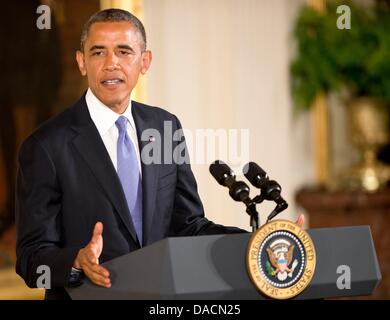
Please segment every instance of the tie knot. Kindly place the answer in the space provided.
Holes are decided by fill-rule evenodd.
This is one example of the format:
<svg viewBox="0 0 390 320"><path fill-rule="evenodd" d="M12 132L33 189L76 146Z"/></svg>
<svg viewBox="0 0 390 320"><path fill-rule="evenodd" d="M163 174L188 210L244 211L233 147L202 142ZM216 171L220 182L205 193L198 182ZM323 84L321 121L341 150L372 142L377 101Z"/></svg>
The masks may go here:
<svg viewBox="0 0 390 320"><path fill-rule="evenodd" d="M127 121L128 119L124 116L120 116L115 123L119 131L119 133L126 132L127 125Z"/></svg>

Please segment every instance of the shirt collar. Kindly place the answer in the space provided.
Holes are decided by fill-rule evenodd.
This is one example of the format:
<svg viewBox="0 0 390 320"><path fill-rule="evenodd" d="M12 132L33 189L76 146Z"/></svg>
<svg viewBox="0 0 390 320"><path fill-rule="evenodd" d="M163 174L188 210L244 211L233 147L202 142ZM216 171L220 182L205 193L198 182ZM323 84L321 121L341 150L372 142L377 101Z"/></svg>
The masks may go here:
<svg viewBox="0 0 390 320"><path fill-rule="evenodd" d="M109 129L114 125L119 116L125 116L134 130L136 129L134 121L131 110L132 108L131 100L129 101L129 105L126 109L124 113L120 115L113 111L99 100L93 93L89 87L85 97L88 109L91 117L98 131L101 136L106 134Z"/></svg>

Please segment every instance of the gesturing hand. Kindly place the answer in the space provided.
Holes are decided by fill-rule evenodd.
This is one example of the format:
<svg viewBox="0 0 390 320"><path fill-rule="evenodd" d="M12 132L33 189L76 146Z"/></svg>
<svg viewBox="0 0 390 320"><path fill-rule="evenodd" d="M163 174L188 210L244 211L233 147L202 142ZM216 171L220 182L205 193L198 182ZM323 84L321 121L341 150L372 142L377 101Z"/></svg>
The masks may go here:
<svg viewBox="0 0 390 320"><path fill-rule="evenodd" d="M305 220L304 222L305 219L303 214L300 214L296 222L297 225L301 228L303 228L304 224Z"/></svg>
<svg viewBox="0 0 390 320"><path fill-rule="evenodd" d="M103 229L103 225L101 222L97 222L94 228L91 240L84 248L80 249L74 263L74 267L78 269L82 269L85 275L94 283L100 286L108 288L112 285L109 277L109 271L105 268L99 265L99 258L102 252L103 246L103 239L102 235Z"/></svg>

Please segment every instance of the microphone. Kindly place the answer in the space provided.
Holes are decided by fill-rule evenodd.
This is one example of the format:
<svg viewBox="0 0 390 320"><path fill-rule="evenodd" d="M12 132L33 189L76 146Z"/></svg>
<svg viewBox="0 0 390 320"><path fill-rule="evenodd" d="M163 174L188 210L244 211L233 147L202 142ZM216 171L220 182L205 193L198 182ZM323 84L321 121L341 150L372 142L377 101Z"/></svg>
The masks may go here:
<svg viewBox="0 0 390 320"><path fill-rule="evenodd" d="M270 180L265 183L263 189L262 187L262 192L264 192L264 199L267 200L271 200L277 203L280 203L284 201L280 194L281 194L281 186L274 180Z"/></svg>
<svg viewBox="0 0 390 320"><path fill-rule="evenodd" d="M277 205L267 218L267 222L273 218L279 213L287 208L288 206L287 202L282 198L281 193L282 189L280 185L274 180L269 180L267 173L259 166L255 162L250 162L244 166L243 171L246 178L250 181L252 185L260 189L261 189L261 194L258 200L260 203L264 200L270 200L275 201Z"/></svg>
<svg viewBox="0 0 390 320"><path fill-rule="evenodd" d="M276 181L272 180L270 180L264 189L265 195L264 194L265 199L269 200L273 200L277 204L275 208L269 215L267 218L267 222L271 220L273 218L278 214L287 208L288 206L287 202L282 198L280 194L281 192L281 187Z"/></svg>
<svg viewBox="0 0 390 320"><path fill-rule="evenodd" d="M234 173L227 164L220 160L216 160L210 165L209 170L212 175L220 185L227 187L229 191L230 196L236 201L240 201L246 203L250 202L249 193L250 190L249 187L245 182L241 181L236 181L235 175Z"/></svg>
<svg viewBox="0 0 390 320"><path fill-rule="evenodd" d="M244 166L243 171L245 177L249 180L252 185L260 189L264 188L264 187L268 180L269 179L266 172L259 166L254 162L249 162Z"/></svg>
<svg viewBox="0 0 390 320"><path fill-rule="evenodd" d="M259 225L258 213L256 209L256 202L249 197L249 186L245 182L241 181L236 181L235 175L234 173L227 164L220 160L216 160L210 165L209 170L212 175L217 181L220 184L228 188L230 196L236 201L243 202L246 206L246 211L250 216L250 224L252 227L252 231L255 232Z"/></svg>

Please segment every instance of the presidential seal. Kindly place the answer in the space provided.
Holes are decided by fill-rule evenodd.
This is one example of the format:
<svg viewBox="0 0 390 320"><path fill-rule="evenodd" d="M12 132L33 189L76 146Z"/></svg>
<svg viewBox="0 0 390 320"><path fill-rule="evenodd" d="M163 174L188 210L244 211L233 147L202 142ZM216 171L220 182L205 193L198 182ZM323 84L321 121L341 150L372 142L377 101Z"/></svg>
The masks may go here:
<svg viewBox="0 0 390 320"><path fill-rule="evenodd" d="M305 289L311 281L315 270L316 258L314 245L308 233L302 229L295 223L285 220L275 220L262 226L251 237L247 250L247 270L252 281L259 291L271 298L278 299L287 299L295 297Z"/></svg>

